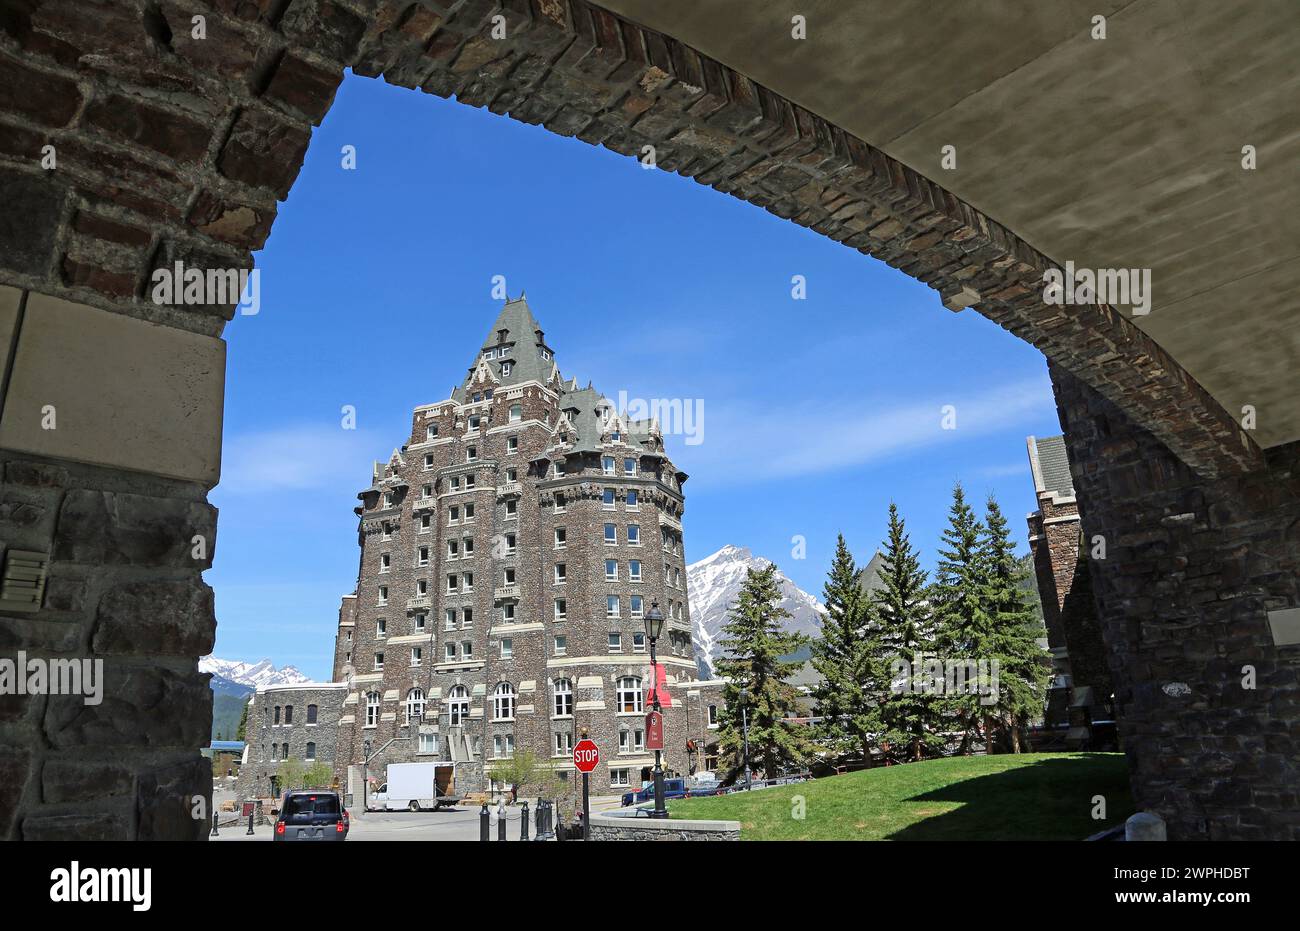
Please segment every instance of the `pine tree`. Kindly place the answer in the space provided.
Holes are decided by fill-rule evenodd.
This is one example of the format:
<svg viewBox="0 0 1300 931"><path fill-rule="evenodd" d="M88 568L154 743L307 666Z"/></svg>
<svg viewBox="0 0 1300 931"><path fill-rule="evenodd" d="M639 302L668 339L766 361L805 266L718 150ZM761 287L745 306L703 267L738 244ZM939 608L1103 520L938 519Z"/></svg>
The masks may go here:
<svg viewBox="0 0 1300 931"><path fill-rule="evenodd" d="M937 659L944 665L946 687L954 684L953 671L959 669L965 673L981 660L990 661L994 654L994 622L983 599L985 592L985 562L982 547L984 528L967 502L961 483L954 486L948 526L944 531L934 580L929 597L935 614ZM956 717L956 726L963 733L960 752L969 754L972 731L981 731L987 743L992 737L994 717L977 692L945 688L945 712Z"/></svg>
<svg viewBox="0 0 1300 931"><path fill-rule="evenodd" d="M726 680L723 690L724 707L719 720L719 750L734 775L744 766L742 722L742 705L748 717L749 765L770 777L802 763L811 750L804 726L785 720L796 711L797 690L786 680L801 663L782 659L807 643L808 637L785 631L782 620L792 615L780 606L781 596L774 563L760 569L750 569L723 627L722 657L717 664L717 673Z"/></svg>
<svg viewBox="0 0 1300 931"><path fill-rule="evenodd" d="M246 733L249 702L246 701L243 706L239 723L237 728L236 739L241 741L246 740Z"/></svg>
<svg viewBox="0 0 1300 931"><path fill-rule="evenodd" d="M867 627L869 691L880 697L881 748L912 761L941 751L944 743L940 730L943 722L939 697L910 689L911 682L899 682L904 688L894 688L893 664L902 659L912 664L933 649L933 620L926 599L926 578L895 505L891 502L889 510L889 527L879 575L883 586L872 594L873 611Z"/></svg>
<svg viewBox="0 0 1300 931"><path fill-rule="evenodd" d="M823 590L827 614L822 626L822 637L812 643L812 662L821 679L814 691L817 713L822 719L820 733L828 748L837 755L860 752L867 766L871 764L871 741L879 725L872 696L868 692L869 681L867 627L870 604L858 580L853 558L841 534L837 541L835 557Z"/></svg>
<svg viewBox="0 0 1300 931"><path fill-rule="evenodd" d="M1050 671L1050 654L1038 644L1045 632L1032 607L1026 603L1025 591L1021 586L1024 569L1015 556L1008 525L995 499L990 495L987 501L984 533L981 548L984 573L982 599L993 626L992 653L998 662L998 696L992 710L1012 752L1021 752L1021 734L1030 721L1043 712Z"/></svg>

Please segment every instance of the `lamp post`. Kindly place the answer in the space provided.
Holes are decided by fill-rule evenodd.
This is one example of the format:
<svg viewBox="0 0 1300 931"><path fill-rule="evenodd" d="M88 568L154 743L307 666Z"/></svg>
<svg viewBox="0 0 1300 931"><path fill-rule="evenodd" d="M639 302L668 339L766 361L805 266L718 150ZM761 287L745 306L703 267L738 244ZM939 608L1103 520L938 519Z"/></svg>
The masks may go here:
<svg viewBox="0 0 1300 931"><path fill-rule="evenodd" d="M362 781L363 794L362 803L361 813L367 812L368 798L368 767L372 745L371 740L363 740L363 776Z"/></svg>
<svg viewBox="0 0 1300 931"><path fill-rule="evenodd" d="M649 640L653 682L652 689L652 714L658 726L662 727L661 707L659 703L656 644L662 630L664 618L655 601L645 615L644 622L646 633ZM668 813L665 806L662 761L662 738L655 743L655 763L653 773L654 795L654 807L651 817L658 819L667 819Z"/></svg>
<svg viewBox="0 0 1300 931"><path fill-rule="evenodd" d="M747 718L747 707L749 696L747 689L741 689L739 695L741 701L742 717L743 751L744 778L747 792L752 788L752 782L749 758L748 729Z"/></svg>

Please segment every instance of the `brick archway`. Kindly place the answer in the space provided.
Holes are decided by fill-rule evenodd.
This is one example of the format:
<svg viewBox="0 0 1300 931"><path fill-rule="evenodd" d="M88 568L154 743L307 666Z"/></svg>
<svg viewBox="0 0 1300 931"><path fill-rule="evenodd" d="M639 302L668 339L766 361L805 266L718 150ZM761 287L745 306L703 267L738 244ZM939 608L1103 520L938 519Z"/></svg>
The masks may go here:
<svg viewBox="0 0 1300 931"><path fill-rule="evenodd" d="M1247 559L1220 607L1180 591L1157 624L1189 615L1205 619L1196 650L1217 650L1213 624L1247 623L1241 654L1274 671L1273 687L1298 694L1295 667L1276 658L1264 611L1297 604L1295 531L1262 515L1290 514L1300 490L1290 483L1285 501L1262 505L1255 490L1296 457L1264 455L1221 406L1146 335L1106 305L1054 308L1041 301L1042 271L1056 264L1007 229L883 152L693 49L578 0L119 0L24 0L0 15L0 190L23 220L0 219L0 282L11 296L0 302L0 332L12 346L0 445L5 451L5 479L39 516L11 530L8 548L50 551L52 572L44 610L66 613L80 640L20 627L15 641L58 652L85 645L114 658L133 698L99 721L122 735L139 725L131 710L164 701L181 703L175 731L149 740L122 765L123 796L90 818L105 836L171 836L187 833L181 819L159 820L160 797L201 790L205 777L192 763L204 708L192 659L212 645L211 595L198 575L211 561L211 545L193 558L187 540L214 540L214 516L202 499L218 477L222 350L219 336L231 305L159 307L147 297L151 273L179 261L198 268L247 268L266 237L345 69L478 106L637 158L652 146L656 163L875 257L932 286L951 309L973 308L1041 350L1049 358L1085 504L1085 530L1110 535L1129 574L1181 572L1141 549L1148 522L1174 561L1226 549L1252 520L1274 546L1263 562ZM30 340L69 329L102 332L95 345L167 360L144 395L173 395L130 439L41 436L16 405L57 390L25 365ZM1177 677L1215 691L1233 709L1220 680L1195 669L1196 652L1169 658L1163 638L1133 632L1133 598L1113 564L1093 569L1115 669L1122 669L1130 735L1161 754L1169 749L1159 721L1172 707L1156 679ZM50 710L21 712L0 763L25 790L11 805L0 802L0 835L55 836L71 828L55 799L79 800L92 772L59 749L65 725ZM1182 771L1236 746L1219 741L1165 775L1153 756L1135 756L1139 800L1167 815L1180 837L1215 831L1287 837L1288 826L1241 828L1242 800L1221 797L1217 783ZM1294 742L1248 804L1266 812L1295 766ZM1213 742L1221 718L1187 712L1203 739ZM112 379L87 347L87 380ZM18 738L40 734L54 746L33 755ZM160 626L151 639L131 635L131 623ZM1236 524L1216 519L1223 507L1239 510ZM153 448L166 440L179 451L157 458ZM1164 526L1180 507L1193 518ZM41 167L52 145L58 168Z"/></svg>

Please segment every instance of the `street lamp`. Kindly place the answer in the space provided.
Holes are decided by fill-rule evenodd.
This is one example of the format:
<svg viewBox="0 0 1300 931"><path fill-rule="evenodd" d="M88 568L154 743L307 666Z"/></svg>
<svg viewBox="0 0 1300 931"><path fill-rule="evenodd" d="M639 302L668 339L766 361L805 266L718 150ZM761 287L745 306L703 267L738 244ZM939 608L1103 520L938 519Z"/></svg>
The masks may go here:
<svg viewBox="0 0 1300 931"><path fill-rule="evenodd" d="M747 792L752 788L752 782L749 758L748 729L747 718L747 707L749 696L747 689L740 689L739 696L741 702L742 718L743 750L744 780Z"/></svg>
<svg viewBox="0 0 1300 931"><path fill-rule="evenodd" d="M664 618L655 601L644 617L645 630L650 643L651 669L653 681L652 692L652 713L658 725L662 727L661 710L658 693L658 684L656 644L662 630ZM658 819L667 819L668 813L665 806L662 761L662 739L656 741L655 750L655 763L653 772L654 794L654 807L651 817Z"/></svg>
<svg viewBox="0 0 1300 931"><path fill-rule="evenodd" d="M371 741L367 739L363 741L363 762L362 785L363 790L362 807L362 812L366 812L368 803L368 780L369 776L368 769L372 745Z"/></svg>

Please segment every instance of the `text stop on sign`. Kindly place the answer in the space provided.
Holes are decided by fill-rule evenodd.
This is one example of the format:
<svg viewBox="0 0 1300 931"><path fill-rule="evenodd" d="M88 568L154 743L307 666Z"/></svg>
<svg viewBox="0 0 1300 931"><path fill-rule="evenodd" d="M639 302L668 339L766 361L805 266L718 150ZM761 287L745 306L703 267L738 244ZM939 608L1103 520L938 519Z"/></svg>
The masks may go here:
<svg viewBox="0 0 1300 931"><path fill-rule="evenodd" d="M582 773L590 773L598 765L600 757L597 745L589 739L583 739L576 744L573 751L573 759L575 767Z"/></svg>

